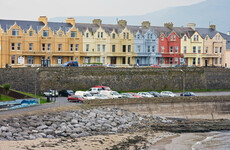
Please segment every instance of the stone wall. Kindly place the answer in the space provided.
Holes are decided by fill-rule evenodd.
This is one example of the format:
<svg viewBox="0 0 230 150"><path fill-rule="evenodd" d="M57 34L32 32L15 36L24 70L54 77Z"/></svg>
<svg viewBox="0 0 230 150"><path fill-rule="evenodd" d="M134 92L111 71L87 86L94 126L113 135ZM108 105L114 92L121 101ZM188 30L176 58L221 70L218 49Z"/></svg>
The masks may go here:
<svg viewBox="0 0 230 150"><path fill-rule="evenodd" d="M144 115L149 114L167 117L185 118L192 119L219 119L223 118L230 119L230 96L220 96L200 97L196 97L171 97L153 98L131 99L122 99L100 100L88 100L83 103L88 104L86 105L93 107L100 107L102 106L114 108L121 108Z"/></svg>
<svg viewBox="0 0 230 150"><path fill-rule="evenodd" d="M61 67L53 68L40 68L37 74L36 80L37 82L37 92L41 92L46 91L49 89L55 89L59 90L66 89L81 90L85 90L95 85L105 85L110 86L113 90L120 91L135 91L170 90L183 90L183 79L185 75L186 90L197 89L230 89L230 69L212 68L182 68L185 73L181 72L181 68L118 68L88 67L84 68L78 67L73 67L65 68ZM9 83L11 84L13 89L34 93L35 85L35 72L36 68L14 68L10 69L0 69L0 84Z"/></svg>

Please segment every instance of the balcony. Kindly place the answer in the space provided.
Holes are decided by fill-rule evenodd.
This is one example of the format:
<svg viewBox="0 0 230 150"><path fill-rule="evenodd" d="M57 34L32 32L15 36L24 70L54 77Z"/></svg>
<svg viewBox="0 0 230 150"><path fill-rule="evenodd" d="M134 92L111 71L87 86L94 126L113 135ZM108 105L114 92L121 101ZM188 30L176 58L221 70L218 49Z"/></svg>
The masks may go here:
<svg viewBox="0 0 230 150"><path fill-rule="evenodd" d="M217 58L221 57L221 54L216 54L218 53L214 54L216 53L212 54L205 54L204 53L203 58Z"/></svg>

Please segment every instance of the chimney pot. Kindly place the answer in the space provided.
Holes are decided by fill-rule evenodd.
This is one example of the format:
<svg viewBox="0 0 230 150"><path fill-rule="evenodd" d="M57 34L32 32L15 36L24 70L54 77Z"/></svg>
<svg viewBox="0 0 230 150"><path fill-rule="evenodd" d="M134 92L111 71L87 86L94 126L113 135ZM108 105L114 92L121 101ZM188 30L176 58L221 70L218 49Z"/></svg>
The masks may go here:
<svg viewBox="0 0 230 150"><path fill-rule="evenodd" d="M165 22L164 27L166 27L172 30L173 28L173 23L171 22L167 23L166 24Z"/></svg>
<svg viewBox="0 0 230 150"><path fill-rule="evenodd" d="M102 22L102 20L100 19L94 19L93 22L93 24L100 26L101 26Z"/></svg>
<svg viewBox="0 0 230 150"><path fill-rule="evenodd" d="M194 23L188 23L187 26L188 27L193 28L191 29L195 30L196 24Z"/></svg>
<svg viewBox="0 0 230 150"><path fill-rule="evenodd" d="M126 27L127 25L127 21L125 20L119 20L118 23L119 26Z"/></svg>
<svg viewBox="0 0 230 150"><path fill-rule="evenodd" d="M142 22L142 27L150 28L151 23L149 21L146 21Z"/></svg>

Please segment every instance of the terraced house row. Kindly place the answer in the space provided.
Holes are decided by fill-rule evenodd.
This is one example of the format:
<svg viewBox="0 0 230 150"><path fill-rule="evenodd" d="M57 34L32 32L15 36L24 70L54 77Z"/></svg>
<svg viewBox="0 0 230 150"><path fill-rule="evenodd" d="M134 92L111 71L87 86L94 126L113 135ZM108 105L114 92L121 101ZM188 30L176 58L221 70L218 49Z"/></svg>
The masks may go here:
<svg viewBox="0 0 230 150"><path fill-rule="evenodd" d="M81 64L88 63L117 64L115 65L133 65L137 64L146 66L156 64L164 66L171 66L183 64L190 66L209 66L230 67L230 35L216 31L214 24L207 28L196 28L195 23L190 23L185 27L173 27L173 23L165 23L163 27L155 26L151 26L150 22L146 21L140 26L129 26L125 20L121 20L116 24L103 24L100 19L93 20L92 23L76 23L74 18L67 18L66 23L48 22L47 17L42 16L36 21L4 20L0 20L0 67L4 68L8 65L13 67L36 66L41 66L45 59L49 66L59 66L64 63L70 61L77 61Z"/></svg>

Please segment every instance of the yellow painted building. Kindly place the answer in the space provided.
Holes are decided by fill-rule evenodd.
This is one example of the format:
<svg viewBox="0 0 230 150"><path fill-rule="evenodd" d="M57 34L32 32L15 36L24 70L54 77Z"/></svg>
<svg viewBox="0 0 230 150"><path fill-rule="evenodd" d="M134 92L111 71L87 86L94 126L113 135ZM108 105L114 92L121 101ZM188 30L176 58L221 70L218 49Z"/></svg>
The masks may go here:
<svg viewBox="0 0 230 150"><path fill-rule="evenodd" d="M181 52L184 56L184 60L187 66L202 66L203 64L203 59L202 59L204 55L204 51L203 47L204 45L204 40L202 36L196 31L194 31L191 35L185 34L181 39Z"/></svg>
<svg viewBox="0 0 230 150"><path fill-rule="evenodd" d="M4 20L0 20L1 27L0 38L1 52L0 63L1 69L9 65L13 67L34 66L41 66L42 60L47 60L43 62L50 66L59 66L62 64L71 60L78 60L81 65L83 62L83 58L86 54L82 52L82 38L81 34L75 26L75 20L71 18L67 19L65 23L57 23L47 22L47 17L43 16L39 18L39 21L20 21Z"/></svg>

